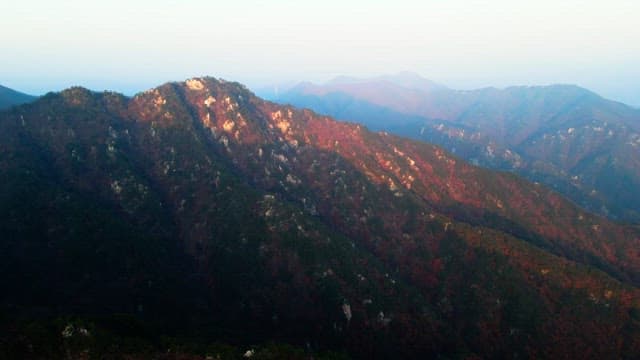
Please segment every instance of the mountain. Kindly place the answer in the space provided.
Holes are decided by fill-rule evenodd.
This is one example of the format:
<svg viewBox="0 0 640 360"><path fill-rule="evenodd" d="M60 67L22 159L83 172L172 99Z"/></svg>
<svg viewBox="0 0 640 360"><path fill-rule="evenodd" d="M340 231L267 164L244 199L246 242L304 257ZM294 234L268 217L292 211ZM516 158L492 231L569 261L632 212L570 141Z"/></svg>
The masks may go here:
<svg viewBox="0 0 640 360"><path fill-rule="evenodd" d="M631 358L640 353L640 231L585 212L553 191L510 174L474 167L436 146L383 133L370 132L359 124L340 122L314 112L264 101L239 84L210 78L197 78L178 83L168 83L130 98L112 92L96 93L79 87L48 94L34 102L0 113L0 330L0 355L7 358L39 358L103 356L153 357L184 350L196 358L219 355L224 348L240 359L245 349L272 342L280 355L273 355L272 347L260 348L264 356L298 358L314 356L366 358L560 358Z"/></svg>
<svg viewBox="0 0 640 360"><path fill-rule="evenodd" d="M468 161L493 169L511 171L530 179L552 187L583 207L614 219L633 222L640 221L640 174L638 151L640 144L640 111L619 103L607 100L585 89L569 85L560 85L529 87L489 88L467 91L459 91L440 86L416 86L415 83L429 83L415 74L412 81L398 80L394 77L332 82L322 85L304 83L273 99L279 102L307 108L345 120L359 122L373 129L386 131L439 145Z"/></svg>
<svg viewBox="0 0 640 360"><path fill-rule="evenodd" d="M388 86L393 85L398 86L404 89L415 90L428 93L431 92L444 91L448 90L445 86L419 76L418 74L410 72L401 72L393 75L384 75L369 79L365 79L343 76L335 78L326 84L329 88L338 89L343 88L347 89L353 86L356 86L364 84L369 85L373 83Z"/></svg>
<svg viewBox="0 0 640 360"><path fill-rule="evenodd" d="M8 108L15 105L18 105L30 102L36 99L36 97L29 95L4 87L0 85L0 110Z"/></svg>

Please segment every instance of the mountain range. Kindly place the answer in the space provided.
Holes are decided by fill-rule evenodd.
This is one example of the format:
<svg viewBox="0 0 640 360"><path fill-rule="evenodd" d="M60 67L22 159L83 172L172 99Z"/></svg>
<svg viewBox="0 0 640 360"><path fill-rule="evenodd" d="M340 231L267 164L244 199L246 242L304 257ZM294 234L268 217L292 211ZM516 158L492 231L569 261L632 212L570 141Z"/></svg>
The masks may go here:
<svg viewBox="0 0 640 360"><path fill-rule="evenodd" d="M501 89L491 88L463 91L450 89L410 73L368 79L338 78L323 85L302 83L270 99L280 102L311 109L340 119L361 123L374 130L386 131L439 145L467 161L492 169L510 171L553 188L583 207L613 219L637 223L640 219L640 165L640 110L604 98L586 89L571 85L531 86L518 86Z"/></svg>
<svg viewBox="0 0 640 360"><path fill-rule="evenodd" d="M15 105L18 105L30 102L36 99L36 97L22 93L6 87L0 85L0 110L8 108Z"/></svg>
<svg viewBox="0 0 640 360"><path fill-rule="evenodd" d="M640 351L640 230L585 211L551 189L506 172L497 172L472 165L437 146L385 133L372 132L360 124L337 121L324 115L259 99L241 84L210 78L193 78L184 82L168 83L129 98L113 92L93 92L79 87L45 95L34 102L0 112L0 332L0 355L7 357L135 356L145 351L155 355L195 342L194 356L216 356L210 345L220 342L243 349L270 342L295 345L299 359L333 350L332 356L360 358L634 358Z"/></svg>

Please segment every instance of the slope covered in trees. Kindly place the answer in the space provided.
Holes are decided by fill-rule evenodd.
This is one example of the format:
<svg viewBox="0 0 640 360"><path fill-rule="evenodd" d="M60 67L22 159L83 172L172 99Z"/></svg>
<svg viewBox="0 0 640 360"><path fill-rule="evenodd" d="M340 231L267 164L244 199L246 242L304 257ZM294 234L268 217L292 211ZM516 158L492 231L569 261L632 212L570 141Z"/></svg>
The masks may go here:
<svg viewBox="0 0 640 360"><path fill-rule="evenodd" d="M274 100L312 109L336 118L361 123L375 130L382 130L439 145L468 161L493 169L510 171L553 188L589 210L619 220L637 222L640 218L640 193L636 190L640 185L640 166L638 154L640 147L640 111L619 103L605 99L585 89L569 85L560 85L529 87L489 88L467 91L452 90L414 75L402 74L372 79L340 79L324 85L302 84L279 96Z"/></svg>
<svg viewBox="0 0 640 360"><path fill-rule="evenodd" d="M8 355L59 356L70 353L133 354L140 351L165 352L165 346L193 345L193 354L204 356L217 341L244 348L269 342L293 344L307 354L332 350L356 358L479 357L631 357L640 352L638 230L589 214L552 191L509 174L493 172L469 165L438 147L385 134L374 133L357 124L343 123L311 112L264 101L239 84L206 77L166 84L131 98L76 87L0 114L0 282L5 290L0 298L1 351Z"/></svg>

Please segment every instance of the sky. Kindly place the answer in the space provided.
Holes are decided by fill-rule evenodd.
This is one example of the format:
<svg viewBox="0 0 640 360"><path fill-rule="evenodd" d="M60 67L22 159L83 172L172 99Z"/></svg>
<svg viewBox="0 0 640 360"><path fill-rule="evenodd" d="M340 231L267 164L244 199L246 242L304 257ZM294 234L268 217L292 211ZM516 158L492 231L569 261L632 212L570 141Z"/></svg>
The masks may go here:
<svg viewBox="0 0 640 360"><path fill-rule="evenodd" d="M0 6L0 84L32 94L41 94L79 84L94 90L115 90L130 95L166 82L206 75L242 82L253 88L300 81L323 82L340 75L367 77L410 71L453 88L468 89L488 86L535 85L570 83L586 87L606 97L640 107L640 0L539 0L533 1L511 0L478 1L474 0L327 0L321 1L287 0L181 0L108 0L6 0Z"/></svg>

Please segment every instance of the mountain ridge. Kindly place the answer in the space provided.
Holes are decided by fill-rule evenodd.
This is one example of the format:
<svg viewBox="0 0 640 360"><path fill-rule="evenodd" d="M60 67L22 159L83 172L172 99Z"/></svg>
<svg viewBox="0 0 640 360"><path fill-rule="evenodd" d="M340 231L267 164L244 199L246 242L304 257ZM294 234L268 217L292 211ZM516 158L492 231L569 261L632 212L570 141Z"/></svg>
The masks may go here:
<svg viewBox="0 0 640 360"><path fill-rule="evenodd" d="M142 319L163 319L169 329L178 325L196 332L213 323L220 327L207 336L246 343L276 339L321 348L344 350L356 358L436 356L494 356L519 354L536 357L638 353L636 314L640 306L637 248L638 232L584 212L551 191L508 174L496 174L464 163L439 147L370 131L362 126L258 99L241 84L209 78L194 78L184 82L168 83L129 98L111 92L95 93L79 87L46 96L34 103L0 114L1 171L9 181L1 182L0 231L22 241L4 241L2 282L13 290L2 297L3 308L28 291L11 277L37 279L28 283L34 292L52 279L34 267L57 263L50 271L67 273L52 282L61 289L31 300L44 309L52 301L65 313L88 314L104 304L98 295L111 288L109 306ZM61 222L67 215L79 216L87 220ZM175 309L176 320L167 319L167 309ZM92 202L98 211L81 211ZM100 267L110 262L113 274ZM620 343L607 341L615 335ZM76 281L84 287L69 286Z"/></svg>
<svg viewBox="0 0 640 360"><path fill-rule="evenodd" d="M357 87L311 86L294 88L287 94L281 96L278 101L313 109L340 119L359 122L377 130L387 131L440 145L469 161L494 169L512 171L528 178L552 186L582 206L600 214L627 221L634 221L638 217L637 194L630 190L640 183L640 170L633 158L636 140L640 131L640 112L623 104L607 100L588 90L572 85L557 85L541 87L510 87L503 89L488 88L468 91L444 90L428 93L396 85L392 86L381 85L374 80L367 82L363 80ZM616 185L605 174L625 181L624 187Z"/></svg>
<svg viewBox="0 0 640 360"><path fill-rule="evenodd" d="M0 110L8 108L15 105L19 105L30 102L37 98L34 96L28 95L6 87L0 85Z"/></svg>

